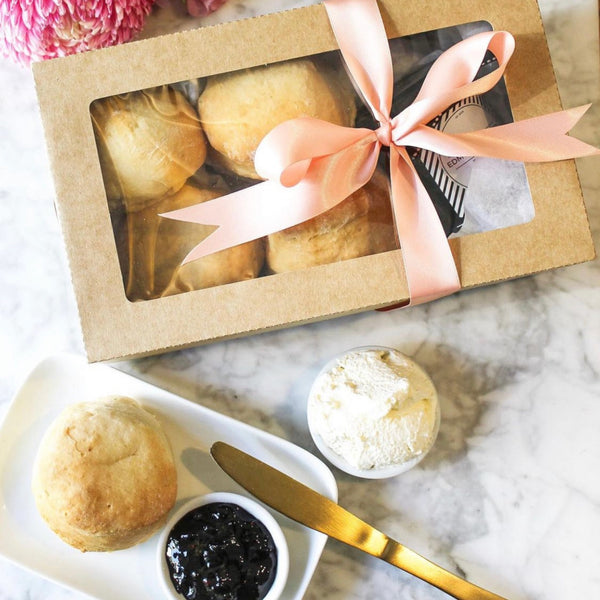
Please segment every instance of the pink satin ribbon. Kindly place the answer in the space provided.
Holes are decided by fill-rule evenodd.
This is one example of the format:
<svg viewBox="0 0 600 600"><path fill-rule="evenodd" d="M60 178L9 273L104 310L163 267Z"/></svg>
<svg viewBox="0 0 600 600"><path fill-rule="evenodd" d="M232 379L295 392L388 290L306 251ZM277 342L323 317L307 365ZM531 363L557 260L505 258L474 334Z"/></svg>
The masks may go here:
<svg viewBox="0 0 600 600"><path fill-rule="evenodd" d="M324 4L345 62L355 83L380 126L377 130L344 127L311 118L292 119L277 126L262 140L255 157L256 170L267 181L208 202L164 214L169 218L218 226L216 230L189 253L184 262L189 262L218 251L268 235L315 217L332 208L368 182L374 172L382 145L390 148L391 201L412 305L432 300L459 290L460 281L448 241L434 207L410 160L405 146L422 148L447 156L482 156L529 162L544 162L600 154L599 150L567 135L589 106L581 107L502 126L461 134L447 134L427 126L428 122L459 100L488 92L501 78L514 49L514 38L507 32L486 32L468 38L443 53L432 66L415 101L398 115L391 117L393 73L388 41L376 0L325 0ZM498 67L492 72L474 81L488 49L497 57Z"/></svg>

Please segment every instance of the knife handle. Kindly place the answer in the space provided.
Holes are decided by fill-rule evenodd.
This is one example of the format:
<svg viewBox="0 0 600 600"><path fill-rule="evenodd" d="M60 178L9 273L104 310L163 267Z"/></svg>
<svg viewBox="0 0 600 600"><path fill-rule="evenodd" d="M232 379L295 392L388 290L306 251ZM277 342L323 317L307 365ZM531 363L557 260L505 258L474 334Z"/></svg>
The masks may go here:
<svg viewBox="0 0 600 600"><path fill-rule="evenodd" d="M443 591L458 600L506 600L505 598L477 586L465 580L435 564L390 538L380 556L381 559L421 579Z"/></svg>

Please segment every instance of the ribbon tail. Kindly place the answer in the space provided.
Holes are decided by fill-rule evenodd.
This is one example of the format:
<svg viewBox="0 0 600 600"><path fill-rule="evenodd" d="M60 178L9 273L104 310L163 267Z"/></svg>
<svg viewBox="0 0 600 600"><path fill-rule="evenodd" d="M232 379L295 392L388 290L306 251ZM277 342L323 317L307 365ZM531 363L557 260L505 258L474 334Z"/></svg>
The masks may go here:
<svg viewBox="0 0 600 600"><path fill-rule="evenodd" d="M434 206L418 176L405 149L392 146L390 154L390 165L392 197L392 204L404 262L410 298L410 305L418 305L450 294L461 289L460 281L452 253L444 231Z"/></svg>
<svg viewBox="0 0 600 600"><path fill-rule="evenodd" d="M194 247L184 258L181 263L181 266L202 258L206 256L226 249L230 247L230 229L226 226L219 226L215 231L210 234L201 242ZM169 214L161 216L168 216Z"/></svg>
<svg viewBox="0 0 600 600"><path fill-rule="evenodd" d="M286 187L278 182L269 180L212 200L185 208L165 213L160 216L182 221L216 226L218 228L192 249L185 258L182 265L210 254L275 233L311 219L334 207L366 183L371 177L377 163L380 147L375 135L371 133L372 141L363 142L359 137L359 142L329 156L313 159L305 177L293 187Z"/></svg>
<svg viewBox="0 0 600 600"><path fill-rule="evenodd" d="M466 140L477 145L484 152L489 151L489 156L511 160L518 160L526 162L548 162L575 158L600 154L600 150L568 134L571 129L578 123L590 106L586 105L537 117L467 134L462 134Z"/></svg>
<svg viewBox="0 0 600 600"><path fill-rule="evenodd" d="M288 218L275 208L281 204L273 202L273 197L278 196L280 185L267 181L233 193L199 204L161 214L162 217L186 222L209 225L218 227L191 250L181 263L184 264L222 250L257 239L281 228L287 227L294 218L306 219L311 217L302 214L302 206L290 207Z"/></svg>
<svg viewBox="0 0 600 600"><path fill-rule="evenodd" d="M255 240L305 221L327 210L328 206L324 204L320 189L309 180L302 182L291 188L285 187L275 182L267 181L200 204L162 214L163 217L189 222L217 226L217 228L189 252L182 262L184 264L232 247Z"/></svg>
<svg viewBox="0 0 600 600"><path fill-rule="evenodd" d="M590 105L575 108L494 127L460 134L449 134L421 125L401 140L403 144L423 148L445 156L478 156L527 162L548 162L575 158L600 154L600 150L567 134L586 112Z"/></svg>

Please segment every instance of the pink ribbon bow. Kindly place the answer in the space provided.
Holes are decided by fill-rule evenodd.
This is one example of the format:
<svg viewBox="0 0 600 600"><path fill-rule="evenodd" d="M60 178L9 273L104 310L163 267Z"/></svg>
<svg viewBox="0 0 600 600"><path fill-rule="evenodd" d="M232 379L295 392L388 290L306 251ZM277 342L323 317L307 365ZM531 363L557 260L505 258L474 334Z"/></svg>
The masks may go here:
<svg viewBox="0 0 600 600"><path fill-rule="evenodd" d="M432 119L459 100L488 92L501 78L514 49L514 38L507 32L486 32L468 38L443 53L432 66L414 103L394 117L390 116L393 87L393 71L388 41L376 0L325 0L324 4L341 51L351 76L380 126L377 130L343 127L313 118L300 118L287 121L274 128L261 142L255 156L256 171L267 181L208 202L165 214L168 218L219 226L216 230L189 253L185 262L282 230L312 218L332 208L368 182L374 172L382 145L390 148L391 203L404 261L411 305L429 301L460 289L459 277L447 239L435 209L411 162L405 146L426 149L445 156L481 156L529 162L545 162L598 154L599 150L567 135L589 106L559 112L519 122L462 134L447 134L427 126ZM474 80L488 49L497 57L498 67L493 72Z"/></svg>

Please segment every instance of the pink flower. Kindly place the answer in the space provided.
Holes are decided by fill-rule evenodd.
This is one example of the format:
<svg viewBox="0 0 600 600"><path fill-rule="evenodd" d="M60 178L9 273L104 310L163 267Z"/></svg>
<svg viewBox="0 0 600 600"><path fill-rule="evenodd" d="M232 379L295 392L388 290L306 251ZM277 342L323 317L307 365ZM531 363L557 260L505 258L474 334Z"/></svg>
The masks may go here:
<svg viewBox="0 0 600 600"><path fill-rule="evenodd" d="M141 29L155 0L0 0L0 53L24 65L28 65L32 62L68 55L84 51L113 45L128 41Z"/></svg>
<svg viewBox="0 0 600 600"><path fill-rule="evenodd" d="M222 6L227 0L186 0L187 9L190 15L197 17L203 17L213 12Z"/></svg>

